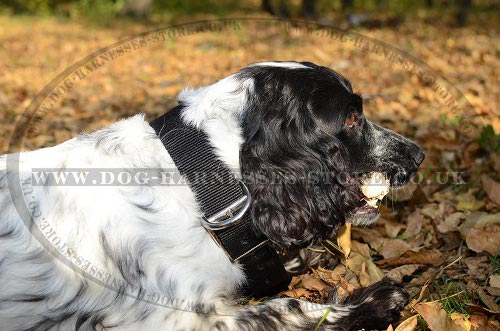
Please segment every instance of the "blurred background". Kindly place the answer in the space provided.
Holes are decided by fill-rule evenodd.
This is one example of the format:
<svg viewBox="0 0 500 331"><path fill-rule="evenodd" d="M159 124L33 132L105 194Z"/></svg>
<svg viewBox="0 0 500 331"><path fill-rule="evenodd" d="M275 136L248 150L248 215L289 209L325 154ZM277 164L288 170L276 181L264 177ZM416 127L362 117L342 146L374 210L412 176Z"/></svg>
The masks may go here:
<svg viewBox="0 0 500 331"><path fill-rule="evenodd" d="M356 93L362 94L367 117L415 140L427 151L423 169L424 180L408 195L394 194L386 202L381 220L371 229L354 229L353 238L359 242L357 260L350 268L312 269L306 274L326 286L338 285L339 280L352 289L390 273L406 283L414 299L439 303L430 319L451 318L465 331L469 324L497 330L500 299L500 177L500 119L498 110L500 74L499 2L490 0L428 0L424 1L352 0L198 0L0 0L0 137L0 154L8 152L15 125L36 95L55 77L80 59L123 38L172 25L202 20L233 19L237 27L176 36L157 43L150 43L93 69L60 97L50 111L41 113L35 130L23 136L24 149L34 149L58 144L83 132L95 130L122 118L142 112L151 120L174 106L176 96L182 88L209 84L253 62L279 60L309 61L335 69L350 80ZM434 85L372 49L378 43L392 45L422 62L421 68L430 75L457 101L462 110L455 112L439 94ZM367 36L373 40L369 48L351 40L347 42L309 31L297 21L306 21L345 30L349 36ZM290 287L301 290L285 294L320 302L327 291L304 276ZM419 312L419 329L428 329L429 316ZM464 183L460 183L448 174L463 173ZM323 247L325 254L336 254L335 247ZM447 174L447 179L436 177L441 172ZM284 24L285 19L293 19L295 23ZM448 314L438 315L443 308Z"/></svg>

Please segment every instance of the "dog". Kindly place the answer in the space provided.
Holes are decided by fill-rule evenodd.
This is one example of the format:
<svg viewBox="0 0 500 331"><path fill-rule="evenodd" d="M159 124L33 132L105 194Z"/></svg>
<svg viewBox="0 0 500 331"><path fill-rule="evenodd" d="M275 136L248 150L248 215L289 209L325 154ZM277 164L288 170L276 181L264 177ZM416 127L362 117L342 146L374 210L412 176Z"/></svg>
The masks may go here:
<svg viewBox="0 0 500 331"><path fill-rule="evenodd" d="M196 197L188 185L54 185L54 179L35 186L33 169L72 169L131 168L170 169L175 166L160 138L141 114L88 134L84 134L56 146L39 150L8 155L0 157L0 327L1 331L38 330L312 330L319 326L326 330L383 329L396 320L409 299L401 284L386 279L356 291L345 299L335 298L328 304L321 305L290 298L276 298L251 306L239 306L239 289L246 281L241 265L232 262L201 224L202 217ZM409 182L424 158L423 149L406 138L367 120L363 114L362 98L354 93L348 80L333 70L307 62L265 62L251 65L211 85L195 89L184 89L178 96L183 121L205 133L218 158L228 167L240 173L252 197L250 209L255 229L279 248L304 247L331 237L346 220L356 225L372 224L379 216L379 207L367 205L354 174L376 172L385 173L392 187L399 187ZM293 182L270 183L247 180L255 173L264 178L277 174L304 174L329 173L330 183L298 176ZM19 201L26 201L33 215L26 221L19 210ZM40 234L52 244L50 248L37 239ZM12 189L16 178L23 190ZM71 263L57 257L62 253Z"/></svg>

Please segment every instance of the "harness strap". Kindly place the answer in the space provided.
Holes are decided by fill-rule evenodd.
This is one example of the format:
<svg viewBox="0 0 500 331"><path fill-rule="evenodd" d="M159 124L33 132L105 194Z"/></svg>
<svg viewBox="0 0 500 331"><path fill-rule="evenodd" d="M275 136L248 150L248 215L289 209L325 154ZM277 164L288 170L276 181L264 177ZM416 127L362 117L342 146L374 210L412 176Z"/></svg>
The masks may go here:
<svg viewBox="0 0 500 331"><path fill-rule="evenodd" d="M238 263L242 266L247 278L247 285L242 289L245 295L258 297L274 295L287 288L291 277L284 268L277 253L269 244L268 239L261 235L257 235L249 212L245 212L242 217L234 222L230 220L234 215L234 210L229 210L228 206L234 205L235 201L245 202L251 198L245 191L245 186L233 174L216 155L207 135L193 126L185 123L181 117L182 106L181 105L149 123L154 129L172 158L181 175L185 177L189 186L193 191L204 215L204 225L216 242L226 253L232 262ZM226 210L226 215L221 215L231 222L228 226L221 229L216 229L221 216L220 212Z"/></svg>

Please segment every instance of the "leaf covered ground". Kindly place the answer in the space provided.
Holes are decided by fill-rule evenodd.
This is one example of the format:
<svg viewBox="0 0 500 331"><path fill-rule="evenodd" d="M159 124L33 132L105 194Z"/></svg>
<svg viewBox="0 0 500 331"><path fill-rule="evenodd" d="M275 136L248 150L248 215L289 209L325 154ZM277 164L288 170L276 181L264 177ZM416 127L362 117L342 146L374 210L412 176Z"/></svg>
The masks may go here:
<svg viewBox="0 0 500 331"><path fill-rule="evenodd" d="M338 287L341 295L387 276L405 283L412 299L403 315L402 324L390 327L397 330L499 330L500 302L500 178L498 94L500 41L498 35L498 21L475 17L467 28L451 28L447 22L431 19L409 19L395 27L356 31L404 50L433 68L445 88L463 93L459 98L464 111L454 112L431 85L388 59L351 42L342 42L309 33L303 29L266 22L245 21L239 29L188 35L143 47L102 66L88 75L58 100L57 106L37 123L37 130L24 137L24 149L33 149L60 143L84 131L91 131L141 111L150 119L161 114L175 104L175 96L183 87L209 84L252 62L275 60L309 61L331 67L349 78L356 92L362 94L367 117L413 139L423 147L426 153L419 183L405 189L391 192L384 202L382 216L373 227L344 229L340 236L313 248L339 262L336 266L312 268L307 273L294 278L284 295L323 303L332 288ZM104 26L82 20L72 21L60 18L13 17L0 15L0 137L0 152L7 153L16 121L39 91L60 72L83 57L124 37L159 27L159 23L143 23L120 21Z"/></svg>

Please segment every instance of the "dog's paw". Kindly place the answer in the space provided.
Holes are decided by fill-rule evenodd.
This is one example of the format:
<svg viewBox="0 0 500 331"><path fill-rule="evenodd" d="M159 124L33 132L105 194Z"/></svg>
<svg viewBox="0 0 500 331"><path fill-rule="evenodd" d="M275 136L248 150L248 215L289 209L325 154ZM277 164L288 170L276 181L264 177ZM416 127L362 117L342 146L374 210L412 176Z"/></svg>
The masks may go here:
<svg viewBox="0 0 500 331"><path fill-rule="evenodd" d="M402 284L389 279L385 279L366 287L357 290L343 300L342 304L350 307L350 312L344 321L345 330L358 330L363 329L370 330L375 329L384 330L391 324L399 320L400 313L409 301L409 295L404 288Z"/></svg>

